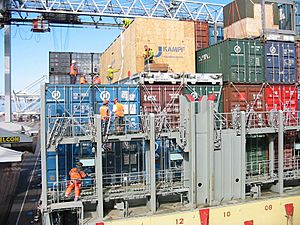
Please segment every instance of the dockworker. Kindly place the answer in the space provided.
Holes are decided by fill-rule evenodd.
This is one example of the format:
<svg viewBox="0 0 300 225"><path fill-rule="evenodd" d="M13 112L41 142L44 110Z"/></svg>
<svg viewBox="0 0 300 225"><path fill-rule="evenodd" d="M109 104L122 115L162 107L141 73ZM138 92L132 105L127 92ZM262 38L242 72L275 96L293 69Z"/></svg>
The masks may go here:
<svg viewBox="0 0 300 225"><path fill-rule="evenodd" d="M95 75L93 79L93 83L99 85L97 84L101 84L101 77L99 75Z"/></svg>
<svg viewBox="0 0 300 225"><path fill-rule="evenodd" d="M114 73L119 71L119 69L114 70L112 67L112 65L108 65L107 76L108 83L111 84L112 81L114 77Z"/></svg>
<svg viewBox="0 0 300 225"><path fill-rule="evenodd" d="M122 104L118 102L118 100L116 97L114 100L113 112L114 114L114 122L115 130L117 133L121 133L124 132L124 108Z"/></svg>
<svg viewBox="0 0 300 225"><path fill-rule="evenodd" d="M69 174L70 178L70 182L67 188L65 193L65 197L69 197L73 189L75 188L75 196L74 201L78 201L79 197L80 197L81 181L83 179L87 176L85 172L84 172L82 168L83 164L80 162L76 162L75 167L70 170Z"/></svg>
<svg viewBox="0 0 300 225"><path fill-rule="evenodd" d="M100 113L102 129L102 134L105 135L107 134L107 130L110 117L110 111L108 106L109 102L109 100L105 100L104 99L103 104L100 108Z"/></svg>
<svg viewBox="0 0 300 225"><path fill-rule="evenodd" d="M70 68L70 83L72 84L76 84L76 77L78 73L78 68L77 64L75 60L72 60L72 62Z"/></svg>
<svg viewBox="0 0 300 225"><path fill-rule="evenodd" d="M129 18L126 18L122 19L123 24L123 28L126 29L128 28L132 21L133 20L127 19Z"/></svg>
<svg viewBox="0 0 300 225"><path fill-rule="evenodd" d="M149 45L144 45L144 56L143 54L144 58L144 63L146 64L153 63L154 53L152 49L147 46Z"/></svg>
<svg viewBox="0 0 300 225"><path fill-rule="evenodd" d="M87 84L88 83L85 75L84 74L80 76L80 84Z"/></svg>

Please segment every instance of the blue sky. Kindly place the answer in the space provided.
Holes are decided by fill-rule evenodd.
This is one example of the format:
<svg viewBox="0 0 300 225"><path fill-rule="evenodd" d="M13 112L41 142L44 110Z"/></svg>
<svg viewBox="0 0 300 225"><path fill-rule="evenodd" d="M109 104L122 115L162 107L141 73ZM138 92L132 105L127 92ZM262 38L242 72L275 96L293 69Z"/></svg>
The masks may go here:
<svg viewBox="0 0 300 225"><path fill-rule="evenodd" d="M49 51L60 51L83 52L103 52L116 37L120 34L121 30L116 28L102 27L98 29L92 28L51 28L51 32L47 33L31 33L31 27L27 26L12 26L12 90L19 90L40 77L48 74L49 67L48 63ZM0 90L0 94L3 94L4 90L4 29L0 29ZM220 1L216 0L206 0L206 2L223 3L227 3L231 0L224 0Z"/></svg>
<svg viewBox="0 0 300 225"><path fill-rule="evenodd" d="M33 33L30 31L31 27L25 26L15 27L17 26L12 26L12 88L15 90L19 90L31 82L37 79L43 75L47 75L49 66L48 62L49 58L49 51L61 51L84 52L103 52L108 45L119 35L120 30L115 28L102 28L98 29L84 28L51 28L51 32L47 33ZM4 93L4 29L0 29L0 36L1 40L0 45L0 93Z"/></svg>

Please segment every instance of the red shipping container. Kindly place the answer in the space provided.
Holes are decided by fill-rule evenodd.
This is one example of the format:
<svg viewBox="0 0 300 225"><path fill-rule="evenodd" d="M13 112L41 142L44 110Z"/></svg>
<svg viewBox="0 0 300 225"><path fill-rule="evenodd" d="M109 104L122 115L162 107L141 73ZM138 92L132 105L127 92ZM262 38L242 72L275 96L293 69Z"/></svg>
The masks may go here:
<svg viewBox="0 0 300 225"><path fill-rule="evenodd" d="M228 84L230 85L225 85L223 86L224 108L223 106L224 112L231 112L235 109L239 108L241 110L239 111L244 111L246 112L252 109L256 112L261 112L265 111L264 102L264 89L262 85L238 85Z"/></svg>
<svg viewBox="0 0 300 225"><path fill-rule="evenodd" d="M140 88L141 98L141 111L143 114L152 113L158 114L162 113L166 113L166 120L160 120L158 117L155 123L157 126L164 127L168 129L170 128L174 128L178 127L179 123L179 115L180 111L179 106L179 97L183 92L183 85L160 85L154 84L156 85L144 85Z"/></svg>
<svg viewBox="0 0 300 225"><path fill-rule="evenodd" d="M288 113L284 115L286 116L285 117L284 121L291 125L296 123L297 122L298 100L298 87L295 85L268 85L265 89L265 98L266 110L269 111L273 110L277 111L279 110L288 111Z"/></svg>
<svg viewBox="0 0 300 225"><path fill-rule="evenodd" d="M283 148L284 166L284 170L289 170L294 168L294 161L293 163L294 157L294 146L297 136L297 132L291 131L284 133L284 144ZM278 139L276 138L274 142L275 160L275 169L279 168L278 167Z"/></svg>
<svg viewBox="0 0 300 225"><path fill-rule="evenodd" d="M199 21L195 21L194 24L195 43L195 51L197 51L201 49L205 48L209 46L209 26L208 22Z"/></svg>
<svg viewBox="0 0 300 225"><path fill-rule="evenodd" d="M157 114L162 112L166 112L169 114L178 114L179 112L179 95L181 95L183 91L183 86L181 85L159 85L155 84L157 85L143 85L140 90L141 96L141 109L143 113L153 113Z"/></svg>

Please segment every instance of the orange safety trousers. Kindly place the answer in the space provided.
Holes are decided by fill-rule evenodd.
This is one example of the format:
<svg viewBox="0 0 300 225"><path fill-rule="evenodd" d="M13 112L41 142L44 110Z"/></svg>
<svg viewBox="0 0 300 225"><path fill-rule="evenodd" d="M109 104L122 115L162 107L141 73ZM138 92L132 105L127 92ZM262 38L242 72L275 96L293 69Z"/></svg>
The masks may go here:
<svg viewBox="0 0 300 225"><path fill-rule="evenodd" d="M81 185L81 181L77 180L71 180L66 190L65 195L67 197L69 197L73 189L75 188L75 198L79 198L80 194Z"/></svg>

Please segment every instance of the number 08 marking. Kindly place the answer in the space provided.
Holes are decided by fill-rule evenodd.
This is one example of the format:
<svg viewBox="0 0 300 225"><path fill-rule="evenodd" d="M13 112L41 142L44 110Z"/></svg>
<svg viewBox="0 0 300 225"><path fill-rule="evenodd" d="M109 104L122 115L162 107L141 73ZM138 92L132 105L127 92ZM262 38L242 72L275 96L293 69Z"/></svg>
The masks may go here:
<svg viewBox="0 0 300 225"><path fill-rule="evenodd" d="M271 211L272 209L272 205L271 204L269 205L265 205L265 209L264 207L265 211Z"/></svg>

